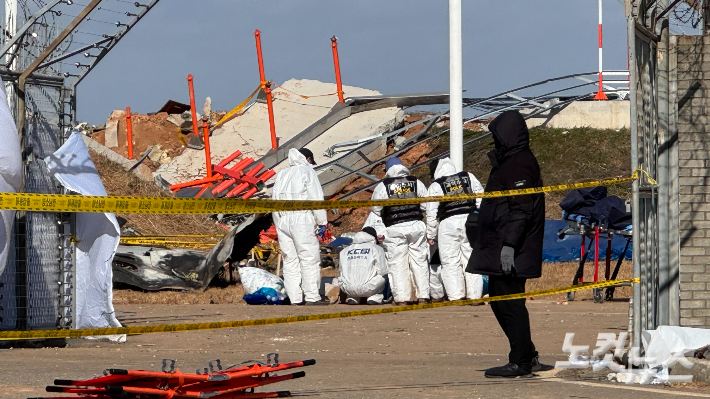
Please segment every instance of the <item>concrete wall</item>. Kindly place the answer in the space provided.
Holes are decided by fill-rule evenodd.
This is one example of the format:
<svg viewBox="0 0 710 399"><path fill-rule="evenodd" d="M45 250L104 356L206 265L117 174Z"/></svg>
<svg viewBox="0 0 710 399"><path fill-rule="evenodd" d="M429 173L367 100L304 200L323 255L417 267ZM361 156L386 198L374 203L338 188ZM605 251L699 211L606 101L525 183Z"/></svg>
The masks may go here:
<svg viewBox="0 0 710 399"><path fill-rule="evenodd" d="M600 129L612 129L616 130L630 126L630 105L629 101L576 101L559 110L554 110L536 117L528 119L528 127L544 125L549 127L558 128L590 127Z"/></svg>
<svg viewBox="0 0 710 399"><path fill-rule="evenodd" d="M678 36L677 41L677 127L679 146L680 234L680 326L710 327L710 124L708 118L710 111L710 68L710 57L710 37L690 36Z"/></svg>

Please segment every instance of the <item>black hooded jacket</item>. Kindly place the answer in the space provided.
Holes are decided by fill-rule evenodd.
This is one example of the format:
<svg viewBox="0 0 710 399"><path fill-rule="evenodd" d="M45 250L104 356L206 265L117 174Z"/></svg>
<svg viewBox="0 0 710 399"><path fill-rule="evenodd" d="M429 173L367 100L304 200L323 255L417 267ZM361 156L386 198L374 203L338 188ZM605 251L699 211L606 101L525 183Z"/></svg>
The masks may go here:
<svg viewBox="0 0 710 399"><path fill-rule="evenodd" d="M500 256L503 245L515 248L515 276L523 278L537 278L541 276L542 256L545 217L544 194L527 195L496 198L484 198L481 204L478 225L474 230L475 237L470 237L473 252L468 264L467 272L485 275L499 276L503 275L500 264ZM535 157L529 148L529 133L524 119L518 111L506 111L494 119L489 125L495 144L495 149L488 153L492 167L485 189L486 192L520 189L543 186L539 165Z"/></svg>

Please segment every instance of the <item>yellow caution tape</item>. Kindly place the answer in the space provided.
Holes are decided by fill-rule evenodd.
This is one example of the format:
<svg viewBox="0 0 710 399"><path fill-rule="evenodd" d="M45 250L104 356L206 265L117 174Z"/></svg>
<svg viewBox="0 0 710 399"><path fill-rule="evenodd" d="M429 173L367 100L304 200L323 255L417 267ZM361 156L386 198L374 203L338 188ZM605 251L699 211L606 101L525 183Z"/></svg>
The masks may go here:
<svg viewBox="0 0 710 399"><path fill-rule="evenodd" d="M130 245L156 246L160 246L181 248L204 249L208 249L213 247L216 243L189 241L158 240L125 240L121 237L120 243Z"/></svg>
<svg viewBox="0 0 710 399"><path fill-rule="evenodd" d="M235 199L229 198L215 199L160 197L87 196L17 193L0 193L0 209L7 209L27 211L58 212L120 213L133 214L216 214L267 213L271 212L369 207L374 206L386 206L435 202L446 202L484 198L492 198L542 193L599 186L617 185L635 180L639 177L638 169L631 177L623 177L597 181L513 190L433 197L422 197L406 199L362 200L346 200L320 201L302 200L294 201L262 199Z"/></svg>
<svg viewBox="0 0 710 399"><path fill-rule="evenodd" d="M615 286L631 283L639 283L639 278L623 280L613 280L595 283L589 283L562 288L542 290L532 292L499 296L470 300L464 300L416 305L389 307L379 307L371 309L332 313L262 319L219 322L130 327L68 330L0 331L0 340L40 339L63 338L77 338L89 336L95 336L125 334L142 334L209 330L248 327L265 325L286 324L306 321L336 319L371 315L384 314L452 306L461 306L496 301L519 299L551 295L569 292Z"/></svg>
<svg viewBox="0 0 710 399"><path fill-rule="evenodd" d="M252 93L252 94L223 117L222 119L211 128L214 129L218 127L225 122L234 115L243 109L253 97L257 94L260 89L262 89L263 85L259 85Z"/></svg>

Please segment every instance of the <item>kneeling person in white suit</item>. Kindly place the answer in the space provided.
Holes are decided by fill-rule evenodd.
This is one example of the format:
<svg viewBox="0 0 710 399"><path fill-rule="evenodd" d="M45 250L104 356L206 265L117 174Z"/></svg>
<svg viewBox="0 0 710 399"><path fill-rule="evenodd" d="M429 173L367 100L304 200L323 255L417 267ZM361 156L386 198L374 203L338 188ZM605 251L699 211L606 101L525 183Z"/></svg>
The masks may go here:
<svg viewBox="0 0 710 399"><path fill-rule="evenodd" d="M340 288L347 297L346 303L353 305L359 304L361 298L367 298L367 305L382 304L385 281L384 277L387 273L387 268L384 250L376 242L377 233L373 227L365 227L362 231L356 234L351 245L342 250L339 255L340 263L340 276L338 280Z"/></svg>
<svg viewBox="0 0 710 399"><path fill-rule="evenodd" d="M464 272L472 252L472 248L467 238L465 225L468 215L480 205L481 199L439 203L435 202L427 203L427 236L431 245L437 240L441 262L441 277L448 299L452 300L481 298L483 287L483 278L479 275ZM448 158L442 158L437 163L430 166L435 169L434 174L434 181L428 189L428 196L447 196L483 192L483 187L473 174L465 172L457 172L453 162Z"/></svg>

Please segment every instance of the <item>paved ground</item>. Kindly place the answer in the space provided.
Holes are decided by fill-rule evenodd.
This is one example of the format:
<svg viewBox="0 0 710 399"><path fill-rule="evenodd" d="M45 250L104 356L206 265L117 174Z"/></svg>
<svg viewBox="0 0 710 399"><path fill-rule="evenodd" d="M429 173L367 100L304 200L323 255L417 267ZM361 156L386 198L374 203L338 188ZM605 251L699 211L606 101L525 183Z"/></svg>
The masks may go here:
<svg viewBox="0 0 710 399"><path fill-rule="evenodd" d="M219 357L225 365L259 358L269 352L279 351L282 362L315 358L318 364L306 369L307 377L273 386L274 390L290 389L297 396L352 398L376 397L395 398L405 397L440 398L454 397L595 398L618 397L651 399L681 396L710 397L710 390L604 384L596 380L567 380L555 377L553 370L531 380L500 381L483 378L482 369L506 363L507 343L488 306L469 306L324 321L224 330L130 336L127 343L120 345L82 340L70 343L67 348L15 349L0 349L0 398L19 398L45 395L42 388L56 378L89 378L107 368L160 369L162 358L177 359L180 370L190 372ZM628 324L628 302L597 304L586 301L578 301L563 305L550 301L528 301L532 321L534 338L543 362L551 364L566 357L561 349L565 332L576 332L575 344L595 345L597 333L625 331ZM357 307L342 305L327 307L253 307L235 305L120 306L120 318L128 325L179 323L213 320L228 320L350 310Z"/></svg>

